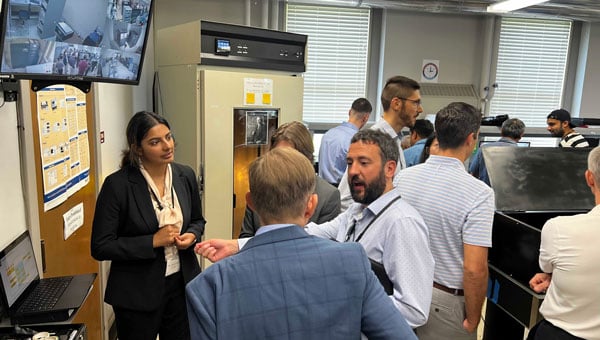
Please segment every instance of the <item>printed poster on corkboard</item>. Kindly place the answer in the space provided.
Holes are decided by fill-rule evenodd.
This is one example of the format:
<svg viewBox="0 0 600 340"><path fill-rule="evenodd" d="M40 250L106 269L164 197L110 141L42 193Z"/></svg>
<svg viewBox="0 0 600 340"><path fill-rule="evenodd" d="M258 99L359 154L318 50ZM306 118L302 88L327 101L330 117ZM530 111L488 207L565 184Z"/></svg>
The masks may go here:
<svg viewBox="0 0 600 340"><path fill-rule="evenodd" d="M37 91L37 105L43 185L44 212L59 205L89 182L90 156L90 150L88 142L88 125L86 115L86 97L85 93L70 85L53 85Z"/></svg>

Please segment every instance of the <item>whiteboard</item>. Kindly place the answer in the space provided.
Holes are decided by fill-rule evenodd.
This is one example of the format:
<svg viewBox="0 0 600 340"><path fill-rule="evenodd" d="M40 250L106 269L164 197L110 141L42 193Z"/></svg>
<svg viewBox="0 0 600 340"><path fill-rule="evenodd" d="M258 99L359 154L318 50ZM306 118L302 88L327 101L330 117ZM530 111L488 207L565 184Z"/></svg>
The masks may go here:
<svg viewBox="0 0 600 340"><path fill-rule="evenodd" d="M5 102L0 109L0 144L3 150L3 156L0 164L0 249L3 249L19 235L27 229L26 220L24 197L22 186L21 168L18 129L17 126L17 111L15 102Z"/></svg>

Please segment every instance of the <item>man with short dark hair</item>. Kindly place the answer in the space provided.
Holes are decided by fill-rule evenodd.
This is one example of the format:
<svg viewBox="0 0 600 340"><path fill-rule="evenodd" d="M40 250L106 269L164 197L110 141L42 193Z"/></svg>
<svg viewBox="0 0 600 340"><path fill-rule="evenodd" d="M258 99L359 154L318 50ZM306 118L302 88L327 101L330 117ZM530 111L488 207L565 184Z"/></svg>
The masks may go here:
<svg viewBox="0 0 600 340"><path fill-rule="evenodd" d="M414 208L410 206L392 185L393 178L396 172L399 149L395 141L385 132L366 128L353 136L347 157L348 168L347 173L349 187L353 202L347 210L331 221L321 224L308 223L307 229L310 234L343 242L357 242L362 245L371 259L383 265L385 272L393 286L389 296L412 328L423 325L427 319L432 288L430 282L433 278L433 258L429 248L427 226Z"/></svg>
<svg viewBox="0 0 600 340"><path fill-rule="evenodd" d="M319 150L318 161L319 176L331 184L337 187L346 169L346 157L352 136L362 128L368 122L372 109L371 103L365 98L358 98L353 102L348 114L349 116L348 121L328 130L322 137Z"/></svg>
<svg viewBox="0 0 600 340"><path fill-rule="evenodd" d="M403 170L396 176L394 183L404 199L420 213L429 229L430 245L435 262L432 304L430 309L428 321L423 327L417 328L417 334L421 340L460 339L475 340L477 327L480 320L482 305L486 296L488 272L487 255L492 239L491 235L494 210L494 195L492 189L469 174L465 169L464 162L471 155L477 141L481 120L481 113L474 107L466 103L456 102L448 105L436 114L435 129L440 149L428 158L426 162Z"/></svg>
<svg viewBox="0 0 600 340"><path fill-rule="evenodd" d="M560 137L561 139L558 147L589 147L589 144L585 138L574 130L574 126L571 122L571 117L569 112L563 109L559 109L551 112L547 117L547 130L555 137Z"/></svg>
<svg viewBox="0 0 600 340"><path fill-rule="evenodd" d="M421 155L424 149L425 144L427 140L434 132L434 128L432 123L427 119L416 119L414 126L410 130L410 147L404 150L404 155L406 162L406 168L417 164L420 162Z"/></svg>
<svg viewBox="0 0 600 340"><path fill-rule="evenodd" d="M406 168L406 162L401 145L400 131L405 127L413 127L419 114L423 111L421 103L420 87L419 83L412 79L401 76L395 76L388 79L386 82L381 95L381 102L384 112L381 119L376 122L370 129L382 131L390 136L397 145L399 152L399 157L396 170L396 174L402 169ZM338 188L340 192L342 209L343 212L352 202L352 200L347 179L347 173L345 173Z"/></svg>
<svg viewBox="0 0 600 340"><path fill-rule="evenodd" d="M477 151L476 154L471 157L471 161L469 165L469 172L474 176L484 182L490 187L490 182L486 166L483 158L482 149L491 146L498 146L505 147L509 146L516 147L518 146L518 142L523 136L525 129L525 125L519 118L512 118L504 121L501 127L501 137L498 141L482 144Z"/></svg>
<svg viewBox="0 0 600 340"><path fill-rule="evenodd" d="M247 195L247 202L266 224L259 228L256 235L234 256L213 264L188 284L186 291L191 337L197 339L359 339L362 332L371 339L397 339L416 340L415 334L387 296L371 270L365 251L357 243L339 243L311 236L301 227L307 222L317 203L314 193L315 179L313 166L308 159L292 148L275 148L251 163L249 171L250 191Z"/></svg>

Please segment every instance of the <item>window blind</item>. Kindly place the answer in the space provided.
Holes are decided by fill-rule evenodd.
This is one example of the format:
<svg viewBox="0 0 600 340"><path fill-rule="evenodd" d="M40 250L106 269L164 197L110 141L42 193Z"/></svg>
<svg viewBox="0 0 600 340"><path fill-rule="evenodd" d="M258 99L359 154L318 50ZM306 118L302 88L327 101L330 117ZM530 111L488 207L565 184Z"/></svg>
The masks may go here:
<svg viewBox="0 0 600 340"><path fill-rule="evenodd" d="M490 115L507 114L511 117L521 118L528 127L536 127L546 126L546 117L553 110L561 107L571 29L571 22L567 21L515 18L502 18L496 76L498 87L490 104Z"/></svg>
<svg viewBox="0 0 600 340"><path fill-rule="evenodd" d="M304 76L303 121L317 123L339 123L348 119L348 112L353 101L360 97L365 97L366 89L370 10L361 8L344 8L308 5L286 4L286 28L288 32L304 34L308 35L307 58L307 69Z"/></svg>

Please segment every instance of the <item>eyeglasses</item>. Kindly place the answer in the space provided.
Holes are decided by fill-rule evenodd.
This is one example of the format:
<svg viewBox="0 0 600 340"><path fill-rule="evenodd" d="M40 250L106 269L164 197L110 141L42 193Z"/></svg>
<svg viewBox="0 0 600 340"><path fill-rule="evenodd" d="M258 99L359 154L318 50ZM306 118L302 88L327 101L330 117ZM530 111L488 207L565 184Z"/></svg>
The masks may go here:
<svg viewBox="0 0 600 340"><path fill-rule="evenodd" d="M416 107L418 107L422 105L421 99L415 100L410 99L401 97L395 97L401 100L409 101L413 103Z"/></svg>

